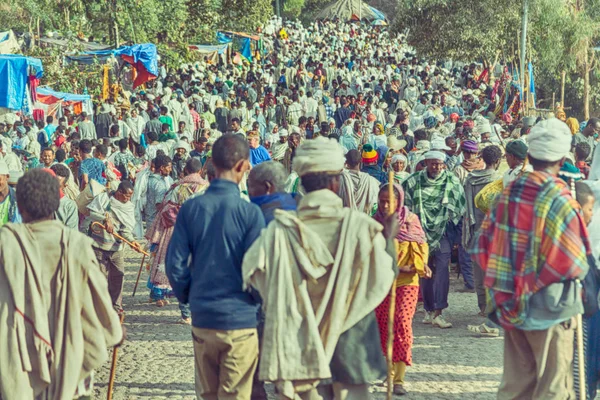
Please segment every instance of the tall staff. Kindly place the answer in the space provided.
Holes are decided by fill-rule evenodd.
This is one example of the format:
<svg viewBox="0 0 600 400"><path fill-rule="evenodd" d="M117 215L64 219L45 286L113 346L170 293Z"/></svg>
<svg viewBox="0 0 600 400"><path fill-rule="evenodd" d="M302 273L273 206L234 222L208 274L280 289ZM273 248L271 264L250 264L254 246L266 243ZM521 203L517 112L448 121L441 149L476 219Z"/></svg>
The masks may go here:
<svg viewBox="0 0 600 400"><path fill-rule="evenodd" d="M387 400L392 400L393 396L393 381L394 377L393 358L394 324L396 303L396 278L394 278L391 289L390 296L388 322L387 353L386 351L388 373L387 376ZM388 175L389 206L388 216L394 214L396 207L396 202L394 189L393 185L394 181L394 172L390 171Z"/></svg>

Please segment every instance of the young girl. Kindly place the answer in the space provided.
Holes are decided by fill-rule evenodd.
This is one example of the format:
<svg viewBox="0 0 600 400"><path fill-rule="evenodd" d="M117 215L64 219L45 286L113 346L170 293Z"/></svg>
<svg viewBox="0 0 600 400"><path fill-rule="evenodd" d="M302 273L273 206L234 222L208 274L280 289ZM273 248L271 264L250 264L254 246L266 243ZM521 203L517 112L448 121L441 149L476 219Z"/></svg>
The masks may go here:
<svg viewBox="0 0 600 400"><path fill-rule="evenodd" d="M426 264L429 254L426 238L418 217L404 206L404 192L400 184L393 184L395 204L391 205L388 183L380 188L378 200L378 210L374 217L378 221L382 223L389 213L390 207L394 207L394 212L399 222L399 232L396 237L397 241L398 265L400 272L396 279L396 304L394 320L393 363L394 363L393 382L387 382L394 385L393 392L398 395L403 395L407 393L403 386L406 369L412 362L412 345L413 341L412 322L415 312L419 289L419 277L430 278L432 273ZM382 348L385 355L387 347L389 306L390 297L389 295L376 310Z"/></svg>

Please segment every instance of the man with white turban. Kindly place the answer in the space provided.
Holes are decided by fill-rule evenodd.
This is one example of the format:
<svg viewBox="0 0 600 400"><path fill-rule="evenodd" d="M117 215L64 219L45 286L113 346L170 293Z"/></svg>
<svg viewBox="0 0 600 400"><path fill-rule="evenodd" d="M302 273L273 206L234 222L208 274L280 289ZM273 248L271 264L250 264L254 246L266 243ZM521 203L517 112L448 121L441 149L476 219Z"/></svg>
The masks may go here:
<svg viewBox="0 0 600 400"><path fill-rule="evenodd" d="M307 193L299 202L297 213L276 211L275 217L245 255L242 270L245 285L254 287L260 292L266 317L260 367L260 380L275 382L281 399L339 398L354 399L370 399L369 382L386 374L385 362L373 339L378 333L374 309L384 300L394 278L396 253L393 247L396 227L387 222L385 228L363 213L342 206L342 201L337 195L344 162L343 150L335 140L319 137L299 145L292 166L298 174ZM321 381L331 379L334 383L317 385Z"/></svg>
<svg viewBox="0 0 600 400"><path fill-rule="evenodd" d="M499 197L476 234L471 254L473 258L484 270L484 283L488 300L486 309L491 320L502 325L505 330L504 343L504 371L497 398L502 399L560 399L575 398L573 387L573 348L576 316L584 311L580 285L576 280L584 278L589 269L587 256L590 252L588 232L577 202L572 196L568 186L557 176L571 148L572 135L566 123L552 117L533 126L529 135L528 159L534 170L516 179ZM539 362L559 356L561 362Z"/></svg>

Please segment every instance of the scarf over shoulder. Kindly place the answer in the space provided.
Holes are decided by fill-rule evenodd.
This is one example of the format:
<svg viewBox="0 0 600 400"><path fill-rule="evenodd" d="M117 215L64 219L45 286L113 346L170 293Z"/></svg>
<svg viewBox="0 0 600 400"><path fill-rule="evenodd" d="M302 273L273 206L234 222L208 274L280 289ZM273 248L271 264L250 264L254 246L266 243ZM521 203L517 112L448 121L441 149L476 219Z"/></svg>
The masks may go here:
<svg viewBox="0 0 600 400"><path fill-rule="evenodd" d="M48 272L52 269L44 257L29 224L7 224L0 231L0 337L0 398L26 400L40 397L51 400L73 400L80 380L89 376L93 370L101 367L108 358L107 347L112 347L122 339L122 331L117 314L113 309L108 291L106 279L102 273L92 249L92 240L76 231L64 227L60 221L37 222L46 225L43 232L61 232L59 243L62 249L59 263L53 276Z"/></svg>
<svg viewBox="0 0 600 400"><path fill-rule="evenodd" d="M531 172L518 179L506 188L498 200L497 205L483 223L474 240L474 246L471 250L472 255L485 272L484 283L490 294L490 300L496 315L505 329L517 328L523 324L528 315L529 301L532 295L551 284L579 278L588 270L587 255L589 251L588 233L576 202L563 182L558 178L543 172Z"/></svg>
<svg viewBox="0 0 600 400"><path fill-rule="evenodd" d="M385 298L394 279L393 260L386 252L381 225L363 213L342 207L340 199L328 189L310 193L300 201L298 214L277 210L273 221L266 228L245 255L242 270L245 285L254 287L260 292L266 317L260 365L260 380L281 383L286 397L294 398L293 386L331 378L330 363L340 336L374 310ZM305 223L317 220L321 223L339 227L337 237L323 238ZM326 244L330 239L338 244L333 255Z"/></svg>

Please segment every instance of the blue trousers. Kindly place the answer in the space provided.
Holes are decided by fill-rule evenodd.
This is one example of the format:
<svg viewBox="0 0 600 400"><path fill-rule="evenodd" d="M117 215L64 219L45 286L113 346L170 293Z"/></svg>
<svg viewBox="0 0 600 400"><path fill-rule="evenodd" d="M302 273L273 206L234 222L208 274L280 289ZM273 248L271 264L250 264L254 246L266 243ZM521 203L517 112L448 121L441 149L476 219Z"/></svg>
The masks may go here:
<svg viewBox="0 0 600 400"><path fill-rule="evenodd" d="M426 311L431 312L437 310L442 310L448 307L449 279L449 265L451 257L451 244L445 235L440 242L440 247L430 254L429 266L433 273L432 279L421 279L420 283L423 297L423 304Z"/></svg>
<svg viewBox="0 0 600 400"><path fill-rule="evenodd" d="M460 270L463 276L464 281L465 285L468 289L472 289L475 287L474 282L472 261L468 253L461 244L458 248L458 261L460 266Z"/></svg>

